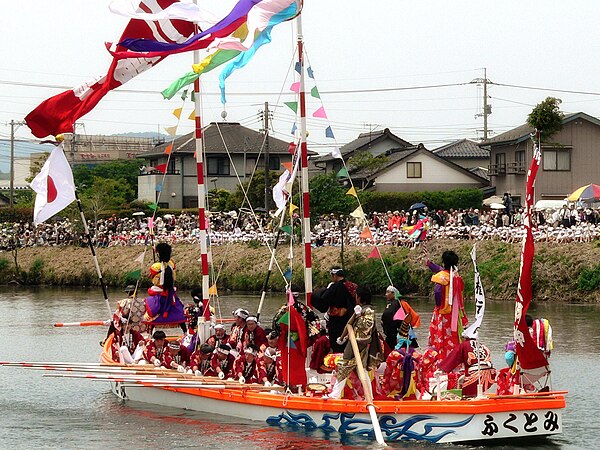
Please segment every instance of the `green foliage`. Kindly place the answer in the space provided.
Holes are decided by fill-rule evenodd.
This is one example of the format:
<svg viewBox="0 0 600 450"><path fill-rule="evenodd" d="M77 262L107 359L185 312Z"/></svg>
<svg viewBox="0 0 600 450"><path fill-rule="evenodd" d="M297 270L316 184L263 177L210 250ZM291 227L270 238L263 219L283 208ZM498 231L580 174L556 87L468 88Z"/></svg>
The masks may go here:
<svg viewBox="0 0 600 450"><path fill-rule="evenodd" d="M577 286L579 290L586 291L594 291L600 287L600 264L595 267L586 269L584 269L581 271L579 276Z"/></svg>
<svg viewBox="0 0 600 450"><path fill-rule="evenodd" d="M19 207L26 208L33 208L35 196L33 191L29 189L24 189L22 190L14 190L14 204Z"/></svg>
<svg viewBox="0 0 600 450"><path fill-rule="evenodd" d="M78 165L74 167L73 172L75 183L80 193L89 197L97 190L106 190L107 185L101 183L111 181L108 185L116 187L115 192L108 197L116 197L115 199L108 201L113 203L119 201L122 203L127 203L136 199L137 195L137 182L141 160L118 160L96 165L92 167L85 165Z"/></svg>
<svg viewBox="0 0 600 450"><path fill-rule="evenodd" d="M28 271L25 275L25 280L26 284L33 285L37 285L43 283L44 268L44 264L45 266L44 260L40 258L36 258L32 263Z"/></svg>
<svg viewBox="0 0 600 450"><path fill-rule="evenodd" d="M265 205L265 194L264 171L256 171L252 179L245 182L240 186L238 186L237 190L230 195L225 203L225 210L235 210L241 207L249 207L248 202L245 198L242 189L247 190L247 196L249 201L253 208ZM280 174L275 171L270 171L269 173L270 179L269 188L277 183Z"/></svg>
<svg viewBox="0 0 600 450"><path fill-rule="evenodd" d="M29 222L33 220L33 207L16 207L12 209L8 208L0 208L0 222L17 222L24 221Z"/></svg>
<svg viewBox="0 0 600 450"><path fill-rule="evenodd" d="M351 172L361 172L368 176L376 172L385 166L388 162L389 158L385 155L373 156L369 151L362 151L357 153L348 160L348 167Z"/></svg>
<svg viewBox="0 0 600 450"><path fill-rule="evenodd" d="M554 97L548 97L536 106L528 116L527 123L532 127L540 131L542 140L546 141L554 134L562 129L562 122L564 118L564 114L560 110L560 104L563 102L559 99Z"/></svg>
<svg viewBox="0 0 600 450"><path fill-rule="evenodd" d="M339 184L335 174L327 174L317 175L310 180L309 186L311 198L310 200L311 206L311 215L314 217L324 214L334 213L339 214L348 214L358 206L354 197L345 194L349 187L344 187Z"/></svg>
<svg viewBox="0 0 600 450"><path fill-rule="evenodd" d="M222 189L214 189L209 192L209 201L208 199L209 206L210 211L227 211L227 206L230 198L232 194L228 190Z"/></svg>
<svg viewBox="0 0 600 450"><path fill-rule="evenodd" d="M2 257L1 259L0 257L0 272L3 272L7 270L10 265L10 261L6 257Z"/></svg>
<svg viewBox="0 0 600 450"><path fill-rule="evenodd" d="M380 212L399 210L408 210L413 203L422 202L431 210L443 209L442 210L470 208L480 208L483 200L483 193L478 189L457 189L445 192L441 191L421 192L401 192L397 193L375 192L368 191L358 193L366 213L375 211Z"/></svg>

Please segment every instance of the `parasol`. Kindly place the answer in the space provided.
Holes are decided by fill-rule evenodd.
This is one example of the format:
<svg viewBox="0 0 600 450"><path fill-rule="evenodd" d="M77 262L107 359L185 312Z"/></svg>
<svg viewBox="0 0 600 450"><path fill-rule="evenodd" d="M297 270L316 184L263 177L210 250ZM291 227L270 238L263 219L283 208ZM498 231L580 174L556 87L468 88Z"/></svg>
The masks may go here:
<svg viewBox="0 0 600 450"><path fill-rule="evenodd" d="M600 186L595 184L588 184L577 189L567 197L567 200L574 202L584 202L591 203L600 201Z"/></svg>

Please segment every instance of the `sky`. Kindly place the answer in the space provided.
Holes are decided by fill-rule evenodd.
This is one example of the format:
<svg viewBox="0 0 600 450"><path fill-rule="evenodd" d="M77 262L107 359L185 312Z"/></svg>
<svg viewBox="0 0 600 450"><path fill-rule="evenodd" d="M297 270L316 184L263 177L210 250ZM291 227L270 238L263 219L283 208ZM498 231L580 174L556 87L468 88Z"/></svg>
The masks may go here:
<svg viewBox="0 0 600 450"><path fill-rule="evenodd" d="M563 112L584 112L600 118L600 78L598 72L600 1L510 0L497 1L443 0L416 1L400 0L305 0L302 21L306 55L316 80L307 79L307 90L317 85L328 119L317 119L310 116L321 104L308 96L308 143L315 151L347 143L362 133L386 128L413 144L423 143L429 150L461 138L482 139L483 119L475 116L482 111L482 86L469 82L484 76L484 67L491 82L488 93L492 111L489 121L490 137L522 124L533 107L549 95L561 98ZM118 40L128 19L113 15L108 9L109 0L30 0L26 2L0 2L0 25L3 37L0 54L0 169L8 160L9 121L20 121L44 99L80 83L106 72L111 60L103 42ZM228 81L227 121L240 123L254 129L261 129L258 113L267 101L273 114L272 134L289 141L295 114L282 103L295 100L289 88L294 80L295 23L289 22L275 28L272 43L262 48L248 66L234 73ZM110 92L93 111L79 120L78 134L114 134L132 132L162 132L177 122L171 111L183 105L180 97L164 101L159 92L191 68L192 54L173 55L120 88L145 92ZM222 120L216 69L202 78L202 123ZM19 146L17 157L40 148L26 126L19 126L15 135L28 149ZM183 118L177 134L191 133L193 123ZM325 138L324 129L331 125L336 141ZM192 109L188 101L184 106L184 118ZM554 92L543 89L587 92ZM425 87L450 84L459 86Z"/></svg>

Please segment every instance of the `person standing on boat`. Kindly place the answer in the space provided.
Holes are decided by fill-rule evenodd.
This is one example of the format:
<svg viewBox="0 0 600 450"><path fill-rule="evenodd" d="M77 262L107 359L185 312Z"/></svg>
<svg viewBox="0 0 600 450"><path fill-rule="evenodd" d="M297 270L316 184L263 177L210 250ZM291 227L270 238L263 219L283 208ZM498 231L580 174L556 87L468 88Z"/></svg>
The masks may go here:
<svg viewBox="0 0 600 450"><path fill-rule="evenodd" d="M145 298L146 310L144 322L153 325L180 325L184 333L186 330L186 318L183 309L183 305L178 296L174 285L175 277L175 264L171 259L171 246L165 243L160 243L155 246L159 257L159 262L153 264L150 268L150 275L153 285L148 291L149 297Z"/></svg>
<svg viewBox="0 0 600 450"><path fill-rule="evenodd" d="M368 288L361 286L356 288L354 313L351 323L355 335L363 366L366 371L376 370L383 359L383 350L375 324L375 312L371 304L371 293ZM345 346L342 359L337 365L336 382L329 397L334 398L346 398L350 396L352 391L359 393L362 389L361 384L355 374L350 377L356 369L357 365L352 346L346 333L343 338L339 336L337 344ZM350 390L344 392L346 387Z"/></svg>
<svg viewBox="0 0 600 450"><path fill-rule="evenodd" d="M264 351L268 345L268 342L265 331L258 323L258 320L256 316L248 316L246 320L246 326L243 333L242 339L242 343L244 349L251 345L256 346L260 351Z"/></svg>
<svg viewBox="0 0 600 450"><path fill-rule="evenodd" d="M235 357L231 353L231 347L227 344L220 344L215 350L211 359L211 363L212 369L219 379L228 379L234 377L234 369Z"/></svg>
<svg viewBox="0 0 600 450"><path fill-rule="evenodd" d="M234 374L241 384L256 383L268 383L264 366L262 360L258 359L258 348L252 345L251 345L245 349L243 354L240 354L236 359L234 365Z"/></svg>
<svg viewBox="0 0 600 450"><path fill-rule="evenodd" d="M239 308L232 312L235 322L231 328L231 332L229 336L229 344L232 348L238 352L242 352L242 340L244 332L246 325L246 320L249 315L249 311Z"/></svg>
<svg viewBox="0 0 600 450"><path fill-rule="evenodd" d="M314 343L312 347L313 349L309 366L312 369L320 373L330 372L331 371L324 366L324 358L330 353L331 347L326 326L326 321L322 319L320 326L319 335Z"/></svg>
<svg viewBox="0 0 600 450"><path fill-rule="evenodd" d="M405 301L400 299L400 293L394 286L390 285L386 290L385 296L387 303L386 307L381 317L382 328L385 336L385 341L389 349L386 353L395 349L398 342L397 336L400 326L405 318L408 317L408 322L411 328L409 332L417 348L416 339L411 329L420 326L420 315Z"/></svg>
<svg viewBox="0 0 600 450"><path fill-rule="evenodd" d="M319 305L314 305L322 312L327 311L328 321L328 330L332 353L340 353L344 351L344 346L337 342L350 318L356 305L355 296L357 285L350 281L346 280L344 269L335 267L330 270L332 281L320 296Z"/></svg>
<svg viewBox="0 0 600 450"><path fill-rule="evenodd" d="M463 296L464 283L457 270L459 259L455 251L447 250L442 255L443 267L430 261L425 250L424 255L427 267L435 274L430 279L434 284L434 291L435 305L430 325L428 345L436 349L439 353L439 357L443 360L453 350L459 346L462 340L462 332L468 321L464 311Z"/></svg>
<svg viewBox="0 0 600 450"><path fill-rule="evenodd" d="M166 334L161 330L159 330L154 332L152 341L147 345L143 353L143 360L140 361L140 364L152 364L157 367L171 368L173 361L167 348L166 341Z"/></svg>

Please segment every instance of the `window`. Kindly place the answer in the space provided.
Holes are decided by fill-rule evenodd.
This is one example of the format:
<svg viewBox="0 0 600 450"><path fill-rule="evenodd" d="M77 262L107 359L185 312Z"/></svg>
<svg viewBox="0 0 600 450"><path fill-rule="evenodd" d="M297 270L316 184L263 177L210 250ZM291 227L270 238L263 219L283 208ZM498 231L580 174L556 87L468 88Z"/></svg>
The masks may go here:
<svg viewBox="0 0 600 450"><path fill-rule="evenodd" d="M422 178L422 163L420 162L407 162L407 178Z"/></svg>
<svg viewBox="0 0 600 450"><path fill-rule="evenodd" d="M208 157L207 160L208 166L207 171L208 175L230 175L230 168L229 159L224 157Z"/></svg>
<svg viewBox="0 0 600 450"><path fill-rule="evenodd" d="M524 150L522 151L516 151L515 154L515 162L519 164L518 165L524 164L525 162L525 152Z"/></svg>
<svg viewBox="0 0 600 450"><path fill-rule="evenodd" d="M279 170L280 168L280 160L279 156L269 156L269 169L272 170Z"/></svg>
<svg viewBox="0 0 600 450"><path fill-rule="evenodd" d="M571 166L570 151L566 149L543 149L542 162L543 160L543 169L546 171L571 171Z"/></svg>
<svg viewBox="0 0 600 450"><path fill-rule="evenodd" d="M167 173L170 174L175 174L175 158L171 158L167 169Z"/></svg>

